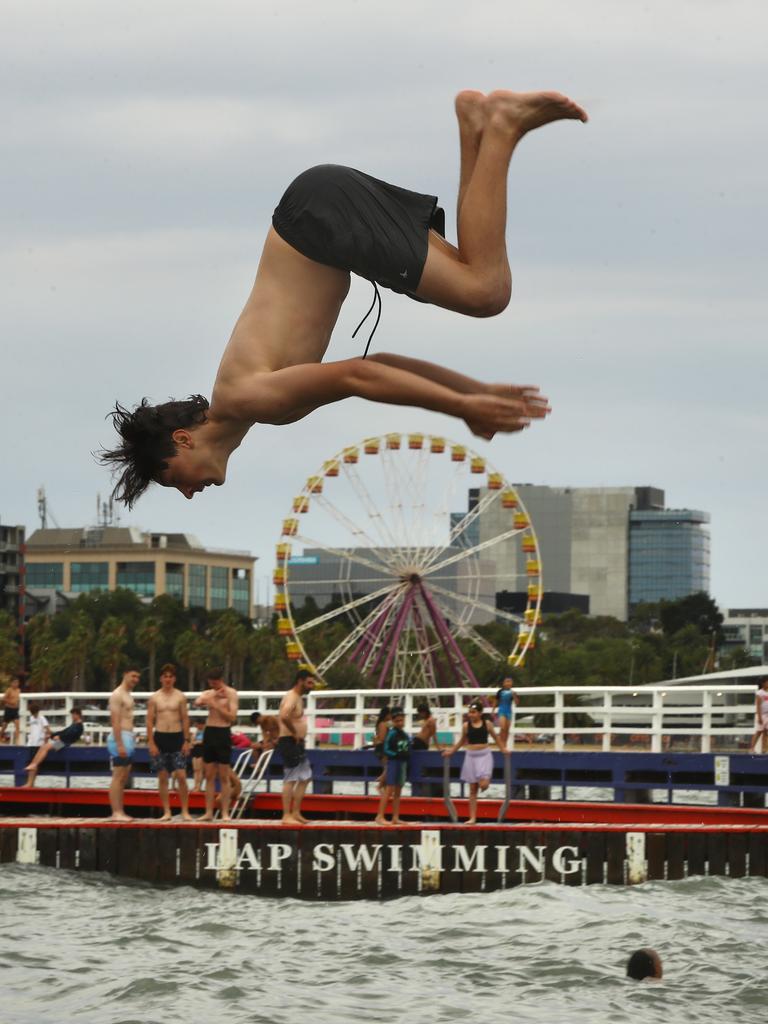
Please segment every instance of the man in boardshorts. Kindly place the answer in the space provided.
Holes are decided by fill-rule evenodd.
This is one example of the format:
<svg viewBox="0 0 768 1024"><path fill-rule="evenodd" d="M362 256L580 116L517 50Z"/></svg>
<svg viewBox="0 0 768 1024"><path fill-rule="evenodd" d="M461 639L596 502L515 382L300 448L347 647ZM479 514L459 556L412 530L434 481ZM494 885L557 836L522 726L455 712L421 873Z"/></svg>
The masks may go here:
<svg viewBox="0 0 768 1024"><path fill-rule="evenodd" d="M288 188L274 212L253 289L222 357L210 401L200 395L152 407L145 399L132 411L117 404L111 416L121 440L115 449L101 452L101 460L119 474L113 495L131 507L152 481L177 489L189 499L209 486L224 484L229 458L255 423L285 424L297 421L319 407L351 397L445 413L464 420L474 434L490 440L496 432L517 432L549 412L547 401L534 386L485 383L421 359L389 354L322 363L353 272L371 281L378 297L377 283L421 301L474 317L494 316L507 307L511 292L511 275L505 246L507 177L512 154L522 138L533 129L561 119L587 121L587 114L567 97L551 92L528 93L463 91L456 98L461 163L457 213L457 247L444 239L444 220L435 196L406 190L351 168L325 164L302 173Z"/></svg>

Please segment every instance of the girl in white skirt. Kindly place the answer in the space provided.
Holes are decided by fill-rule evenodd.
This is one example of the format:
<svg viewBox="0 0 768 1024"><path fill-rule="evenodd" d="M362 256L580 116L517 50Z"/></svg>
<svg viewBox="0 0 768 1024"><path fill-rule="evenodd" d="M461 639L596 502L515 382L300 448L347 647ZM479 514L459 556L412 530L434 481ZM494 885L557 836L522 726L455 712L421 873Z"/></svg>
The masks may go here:
<svg viewBox="0 0 768 1024"><path fill-rule="evenodd" d="M755 712L755 733L750 746L750 753L753 754L757 753L757 745L760 745L760 753L765 753L765 740L768 729L768 676L759 683L756 695Z"/></svg>
<svg viewBox="0 0 768 1024"><path fill-rule="evenodd" d="M469 803L470 817L465 824L472 825L476 824L478 791L485 791L490 783L493 770L493 761L490 745L491 739L503 753L507 750L500 740L491 723L484 718L482 704L478 701L470 704L460 739L451 747L442 751L444 757L449 757L459 749L465 746L465 755L460 777L469 787Z"/></svg>

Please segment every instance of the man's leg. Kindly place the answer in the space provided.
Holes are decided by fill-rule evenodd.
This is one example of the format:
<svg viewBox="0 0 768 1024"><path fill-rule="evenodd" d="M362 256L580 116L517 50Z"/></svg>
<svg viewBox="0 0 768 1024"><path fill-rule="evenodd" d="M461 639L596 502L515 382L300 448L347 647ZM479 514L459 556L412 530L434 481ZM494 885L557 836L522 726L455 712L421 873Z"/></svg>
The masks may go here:
<svg viewBox="0 0 768 1024"><path fill-rule="evenodd" d="M173 772L181 806L181 814L182 820L187 821L191 820L189 812L189 793L188 789L186 771L182 769Z"/></svg>
<svg viewBox="0 0 768 1024"><path fill-rule="evenodd" d="M214 804L216 793L215 781L218 767L216 763L204 762L205 784L205 813L199 820L213 821Z"/></svg>
<svg viewBox="0 0 768 1024"><path fill-rule="evenodd" d="M292 822L292 811L294 790L296 784L292 782L284 782L282 792L283 822L289 823Z"/></svg>
<svg viewBox="0 0 768 1024"><path fill-rule="evenodd" d="M459 129L460 155L460 176L457 203L457 223L459 217L465 194L474 170L479 150L485 122L485 94L472 90L465 90L456 95L455 106Z"/></svg>
<svg viewBox="0 0 768 1024"><path fill-rule="evenodd" d="M291 814L292 818L305 824L307 820L301 814L301 805L310 780L302 780L295 785L291 806Z"/></svg>
<svg viewBox="0 0 768 1024"><path fill-rule="evenodd" d="M401 800L402 786L394 786L393 793L393 802L391 824L401 824L401 819L399 818L400 798Z"/></svg>
<svg viewBox="0 0 768 1024"><path fill-rule="evenodd" d="M172 817L170 808L169 787L169 778L167 770L160 770L158 773L158 790L163 810L160 821L170 821Z"/></svg>
<svg viewBox="0 0 768 1024"><path fill-rule="evenodd" d="M387 804L392 794L393 787L387 786L385 785L382 789L376 818L374 819L376 824L383 825L389 824L385 816Z"/></svg>
<svg viewBox="0 0 768 1024"><path fill-rule="evenodd" d="M426 264L416 294L430 302L461 313L477 316L491 316L501 312L508 303L511 290L511 278L506 249L507 179L510 161L517 144L527 132L559 119L587 120L585 112L570 100L556 93L525 93L493 92L485 100L485 123L476 160L468 181L464 183L458 218L458 250L431 232ZM463 143L462 154L467 151L471 166L471 146L468 140Z"/></svg>
<svg viewBox="0 0 768 1024"><path fill-rule="evenodd" d="M112 768L112 779L109 792L109 796L112 813L112 820L123 821L132 821L133 819L125 813L123 805L124 792L131 769L130 765L120 765Z"/></svg>
<svg viewBox="0 0 768 1024"><path fill-rule="evenodd" d="M230 801L231 795L230 768L229 764L219 764L218 769L218 773L220 785L220 816L222 821L228 821L230 817Z"/></svg>
<svg viewBox="0 0 768 1024"><path fill-rule="evenodd" d="M26 768L27 771L38 768L39 766L53 747L53 743L49 740L42 744Z"/></svg>

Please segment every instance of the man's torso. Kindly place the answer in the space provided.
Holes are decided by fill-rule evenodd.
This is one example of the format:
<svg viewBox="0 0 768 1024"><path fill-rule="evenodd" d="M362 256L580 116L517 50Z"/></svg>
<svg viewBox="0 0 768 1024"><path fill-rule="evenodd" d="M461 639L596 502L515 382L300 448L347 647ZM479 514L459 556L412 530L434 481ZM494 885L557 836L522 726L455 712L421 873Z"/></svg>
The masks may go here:
<svg viewBox="0 0 768 1024"><path fill-rule="evenodd" d="M135 702L132 693L126 690L120 685L113 692L110 698L110 712L114 711L118 716L120 728L126 731L132 731L133 727L133 722L134 706Z"/></svg>
<svg viewBox="0 0 768 1024"><path fill-rule="evenodd" d="M291 736L300 741L305 739L307 731L307 722L304 716L304 706L303 700L293 689L286 694L281 702L280 711L279 736ZM285 718L290 719L293 725L293 733L284 723Z"/></svg>
<svg viewBox="0 0 768 1024"><path fill-rule="evenodd" d="M205 725L209 727L228 728L232 726L232 720L229 713L231 698L236 692L230 687L224 686L219 689L210 689L207 693L212 696L212 703L208 705L208 712Z"/></svg>
<svg viewBox="0 0 768 1024"><path fill-rule="evenodd" d="M165 691L161 688L152 697L155 713L154 732L174 733L183 731L182 710L187 698L178 690Z"/></svg>

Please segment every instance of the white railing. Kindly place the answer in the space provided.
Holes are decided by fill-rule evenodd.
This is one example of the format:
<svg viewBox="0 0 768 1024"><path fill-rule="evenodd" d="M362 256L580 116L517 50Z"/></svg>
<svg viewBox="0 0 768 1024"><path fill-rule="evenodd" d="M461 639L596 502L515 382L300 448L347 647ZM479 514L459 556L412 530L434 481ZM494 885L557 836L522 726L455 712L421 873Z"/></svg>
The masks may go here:
<svg viewBox="0 0 768 1024"><path fill-rule="evenodd" d="M509 738L515 749L598 750L628 749L661 752L672 749L704 752L746 749L754 732L755 686L714 684L694 686L648 686L633 691L626 687L586 688L562 686L520 688L521 700ZM375 720L382 703L402 705L409 733L418 728L417 705L426 701L431 705L441 739L447 744L459 734L468 702L479 697L487 701L494 691L473 689L319 691L307 695L308 746L333 746L355 750L371 742ZM40 703L53 731L69 723L72 706L83 708L87 742L102 744L111 728L105 692L22 694L21 706L22 742L26 741L29 702ZM240 710L236 729L245 733L257 732L250 724L251 711L276 715L284 692L264 691L240 691ZM136 701L135 726L140 736L145 728L145 709L150 693L133 691ZM193 713L202 722L203 711Z"/></svg>

